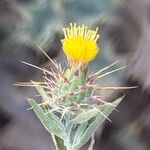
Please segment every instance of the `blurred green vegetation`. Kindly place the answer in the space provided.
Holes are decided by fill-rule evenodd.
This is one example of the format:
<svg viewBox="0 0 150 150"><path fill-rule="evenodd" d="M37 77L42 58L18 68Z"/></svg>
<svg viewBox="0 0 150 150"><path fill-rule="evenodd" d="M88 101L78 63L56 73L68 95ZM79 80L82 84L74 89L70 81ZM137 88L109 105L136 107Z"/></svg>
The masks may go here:
<svg viewBox="0 0 150 150"><path fill-rule="evenodd" d="M14 14L15 26L0 26L0 30L5 32L2 33L10 35L6 39L2 41L0 45L1 51L6 51L13 52L13 50L18 50L35 49L35 45L37 44L46 51L53 49L60 49L53 40L61 31L62 27L66 26L71 22L76 22L80 24L83 23L89 26L93 26L97 22L98 22L102 15L109 10L116 1L117 0L61 0L35 0L24 3L15 3L11 9L15 9L16 14ZM20 19L16 19L18 15Z"/></svg>

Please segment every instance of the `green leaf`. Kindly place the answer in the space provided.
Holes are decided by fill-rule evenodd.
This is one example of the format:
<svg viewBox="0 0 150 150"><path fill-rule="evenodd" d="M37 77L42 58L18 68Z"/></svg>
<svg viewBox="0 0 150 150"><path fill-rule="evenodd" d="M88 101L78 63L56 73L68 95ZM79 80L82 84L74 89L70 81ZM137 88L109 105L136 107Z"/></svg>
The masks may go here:
<svg viewBox="0 0 150 150"><path fill-rule="evenodd" d="M88 123L86 122L83 123L79 125L75 135L74 137L73 144L77 143L78 139L82 136L86 128Z"/></svg>
<svg viewBox="0 0 150 150"><path fill-rule="evenodd" d="M53 141L53 142L55 146L56 150L66 150L68 149L64 146L64 142L63 139L62 139L58 137L53 134L51 134Z"/></svg>
<svg viewBox="0 0 150 150"><path fill-rule="evenodd" d="M30 99L29 98L29 102L36 114L40 120L41 122L47 130L55 135L56 135L61 138L63 139L65 135L64 132L65 131L64 126L58 119L56 115L56 118L55 115L50 113L49 114L45 114L44 110L39 106L38 105L35 101L36 100Z"/></svg>
<svg viewBox="0 0 150 150"><path fill-rule="evenodd" d="M94 108L93 107L92 109L85 111L79 114L74 120L75 123L77 123L81 124L88 121L89 120L94 117L98 115L99 113L98 109Z"/></svg>
<svg viewBox="0 0 150 150"><path fill-rule="evenodd" d="M73 129L75 124L74 120L72 120L68 122L65 128L66 130L66 136L67 134L66 140L69 145L71 145L73 136L74 132L73 134Z"/></svg>
<svg viewBox="0 0 150 150"><path fill-rule="evenodd" d="M97 117L95 117L94 121L90 122L89 126L87 127L85 131L81 137L78 137L78 141L73 145L73 149L78 149L82 147L90 138L93 133L94 135L94 133L99 126L102 125L103 122L107 119L106 116L107 118L110 114L116 107L120 102L121 101L123 97L120 98L116 100L116 101L112 103L108 103L100 106L99 108L101 112L100 111Z"/></svg>

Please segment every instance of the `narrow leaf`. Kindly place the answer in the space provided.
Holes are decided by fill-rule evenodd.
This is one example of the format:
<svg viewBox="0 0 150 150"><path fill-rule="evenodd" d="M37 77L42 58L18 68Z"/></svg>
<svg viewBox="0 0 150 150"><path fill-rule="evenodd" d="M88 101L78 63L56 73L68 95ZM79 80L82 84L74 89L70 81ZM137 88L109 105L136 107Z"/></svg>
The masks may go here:
<svg viewBox="0 0 150 150"><path fill-rule="evenodd" d="M66 139L69 145L73 144L72 143L72 135L73 133L72 132L75 124L74 120L72 120L68 122L66 126L66 133L67 137L66 138L68 139Z"/></svg>
<svg viewBox="0 0 150 150"><path fill-rule="evenodd" d="M80 124L78 128L74 137L73 144L77 143L80 138L84 132L87 126L87 122L83 122L85 123Z"/></svg>
<svg viewBox="0 0 150 150"><path fill-rule="evenodd" d="M53 142L55 146L56 150L67 150L65 146L64 147L64 143L63 139L62 139L58 137L53 134L51 134L53 141Z"/></svg>
<svg viewBox="0 0 150 150"><path fill-rule="evenodd" d="M91 109L86 111L85 111L78 115L74 120L74 122L81 124L85 122L98 115L99 113L98 109L94 108Z"/></svg>
<svg viewBox="0 0 150 150"><path fill-rule="evenodd" d="M62 123L58 122L57 117L54 117L54 115L52 115L49 113L50 114L45 114L44 110L39 106L38 105L33 99L29 99L29 101L30 105L34 108L33 109L40 120L41 122L48 131L60 137L60 138L64 138L64 131L65 131L64 127Z"/></svg>
<svg viewBox="0 0 150 150"><path fill-rule="evenodd" d="M91 122L89 126L85 131L79 140L78 140L79 142L73 145L73 148L76 149L80 148L89 140L91 135L94 134L94 133L99 126L106 120L106 117L110 115L110 114L120 102L121 101L123 97L120 98L116 100L116 101L112 103L108 103L103 105L101 105L99 109L100 109L101 113L99 113L97 117L95 117L94 121Z"/></svg>

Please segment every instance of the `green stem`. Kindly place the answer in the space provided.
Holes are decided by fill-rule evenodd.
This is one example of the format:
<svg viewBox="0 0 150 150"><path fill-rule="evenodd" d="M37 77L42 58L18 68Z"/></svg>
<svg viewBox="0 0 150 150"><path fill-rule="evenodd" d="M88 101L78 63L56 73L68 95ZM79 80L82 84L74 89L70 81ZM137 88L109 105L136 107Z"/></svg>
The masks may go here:
<svg viewBox="0 0 150 150"><path fill-rule="evenodd" d="M67 150L65 146L64 145L64 141L60 138L51 133L52 139L55 146L56 150Z"/></svg>

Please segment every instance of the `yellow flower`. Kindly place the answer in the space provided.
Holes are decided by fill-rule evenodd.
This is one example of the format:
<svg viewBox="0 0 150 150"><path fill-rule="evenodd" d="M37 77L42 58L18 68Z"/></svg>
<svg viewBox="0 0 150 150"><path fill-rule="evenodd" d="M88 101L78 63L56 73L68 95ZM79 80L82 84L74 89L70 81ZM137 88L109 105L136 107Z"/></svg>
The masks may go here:
<svg viewBox="0 0 150 150"><path fill-rule="evenodd" d="M64 33L64 39L62 39L63 48L64 52L68 58L70 60L75 63L82 64L84 64L88 62L93 59L97 55L99 48L96 42L98 41L99 36L97 33L98 28L95 30L90 30L86 27L88 26L81 25L83 26L78 26L74 23L75 24L70 23L70 27L69 28L65 28L63 29Z"/></svg>

